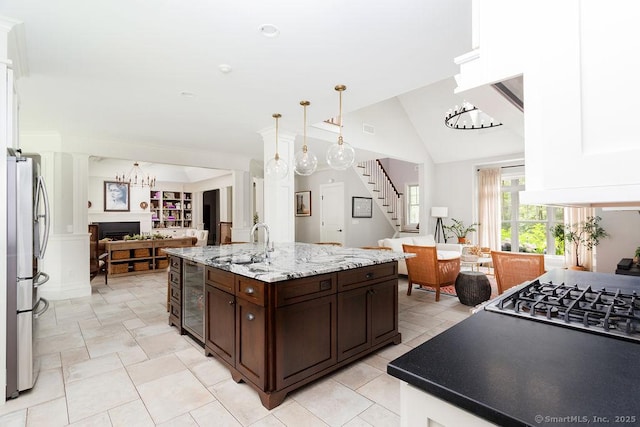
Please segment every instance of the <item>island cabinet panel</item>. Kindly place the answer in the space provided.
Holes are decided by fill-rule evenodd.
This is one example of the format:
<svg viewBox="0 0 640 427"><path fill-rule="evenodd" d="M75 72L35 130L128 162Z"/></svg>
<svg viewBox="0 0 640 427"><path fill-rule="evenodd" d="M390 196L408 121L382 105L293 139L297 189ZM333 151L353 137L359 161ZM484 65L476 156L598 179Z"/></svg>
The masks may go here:
<svg viewBox="0 0 640 427"><path fill-rule="evenodd" d="M236 355L235 366L238 371L259 388L264 389L266 385L266 364L267 352L265 351L266 341L266 323L265 308L238 297L236 300Z"/></svg>
<svg viewBox="0 0 640 427"><path fill-rule="evenodd" d="M397 280L387 280L380 283L343 292L338 294L338 316L340 327L338 331L338 360L342 361L356 355L392 338L398 334L397 297Z"/></svg>
<svg viewBox="0 0 640 427"><path fill-rule="evenodd" d="M337 360L336 342L337 326L337 313L336 294L284 306L276 310L275 329L276 351L276 389L282 389L336 364Z"/></svg>
<svg viewBox="0 0 640 427"><path fill-rule="evenodd" d="M337 297L338 305L338 318L340 323L340 327L337 338L338 359L340 361L366 350L371 346L370 331L370 317L369 299L370 288L364 287L341 293Z"/></svg>
<svg viewBox="0 0 640 427"><path fill-rule="evenodd" d="M235 295L223 291L207 283L205 287L206 297L206 307L207 317L205 327L205 348L209 351L215 354L231 365L235 365Z"/></svg>
<svg viewBox="0 0 640 427"><path fill-rule="evenodd" d="M397 262L355 268L355 269L268 283L208 266L204 275L206 297L205 354L216 356L228 366L235 381L243 380L258 391L262 404L269 410L282 403L288 393L345 365L387 344L401 342L397 327Z"/></svg>

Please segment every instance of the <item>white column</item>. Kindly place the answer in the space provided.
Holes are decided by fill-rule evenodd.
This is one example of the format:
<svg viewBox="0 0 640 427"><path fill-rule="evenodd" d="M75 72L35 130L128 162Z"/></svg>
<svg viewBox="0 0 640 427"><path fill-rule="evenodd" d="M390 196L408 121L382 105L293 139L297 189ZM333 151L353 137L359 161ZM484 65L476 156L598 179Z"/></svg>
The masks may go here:
<svg viewBox="0 0 640 427"><path fill-rule="evenodd" d="M270 229L271 242L293 242L295 237L294 206L294 144L295 134L278 132L278 151L281 159L287 162L289 169L287 176L282 179L277 179L266 174L266 163L274 157L276 151L275 128L260 132L265 143L264 160L265 167L264 186L264 218L260 220L266 223Z"/></svg>
<svg viewBox="0 0 640 427"><path fill-rule="evenodd" d="M233 174L232 199L232 241L236 241L245 242L249 241L249 232L252 225L251 204L252 184L249 172L235 170ZM222 208L221 210L221 221L222 219Z"/></svg>

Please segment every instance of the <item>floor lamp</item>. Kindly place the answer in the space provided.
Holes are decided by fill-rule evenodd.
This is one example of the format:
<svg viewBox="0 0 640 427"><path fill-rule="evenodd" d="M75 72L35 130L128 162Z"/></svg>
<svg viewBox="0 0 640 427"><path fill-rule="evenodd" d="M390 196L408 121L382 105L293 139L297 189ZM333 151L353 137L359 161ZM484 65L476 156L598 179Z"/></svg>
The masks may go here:
<svg viewBox="0 0 640 427"><path fill-rule="evenodd" d="M438 243L441 241L440 239L441 235L443 240L445 244L447 241L443 226L442 218L446 218L448 215L448 207L431 207L431 217L437 218L436 223L434 238L435 242Z"/></svg>

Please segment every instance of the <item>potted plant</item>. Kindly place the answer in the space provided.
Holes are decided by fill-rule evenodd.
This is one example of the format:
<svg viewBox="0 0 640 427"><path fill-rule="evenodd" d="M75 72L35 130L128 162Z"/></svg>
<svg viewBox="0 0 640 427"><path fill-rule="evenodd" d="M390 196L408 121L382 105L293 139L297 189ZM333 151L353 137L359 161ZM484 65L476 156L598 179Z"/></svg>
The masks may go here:
<svg viewBox="0 0 640 427"><path fill-rule="evenodd" d="M640 262L640 246L636 248L633 260L634 263L637 264Z"/></svg>
<svg viewBox="0 0 640 427"><path fill-rule="evenodd" d="M446 237L457 237L458 243L465 244L467 241L466 237L468 233L477 231L475 227L481 225L477 223L474 223L468 226L465 226L463 221L452 218L453 224L443 226L444 230L452 235Z"/></svg>
<svg viewBox="0 0 640 427"><path fill-rule="evenodd" d="M600 243L600 240L608 236L607 232L600 226L601 217L597 216L589 217L584 221L576 224L557 224L551 230L554 237L559 241L566 242L572 246L575 256L575 260L576 266L569 267L573 269L584 270L583 262L580 258L580 248L583 247L590 251Z"/></svg>

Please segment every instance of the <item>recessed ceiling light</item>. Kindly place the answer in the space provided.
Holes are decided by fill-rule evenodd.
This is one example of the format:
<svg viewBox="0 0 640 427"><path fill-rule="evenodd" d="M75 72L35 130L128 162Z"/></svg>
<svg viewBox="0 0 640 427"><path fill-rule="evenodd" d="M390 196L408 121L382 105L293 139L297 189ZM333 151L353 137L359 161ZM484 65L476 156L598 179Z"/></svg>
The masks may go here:
<svg viewBox="0 0 640 427"><path fill-rule="evenodd" d="M226 64L220 64L218 67L220 71L221 72L225 74L230 73L232 69L230 65Z"/></svg>
<svg viewBox="0 0 640 427"><path fill-rule="evenodd" d="M184 97L193 97L196 95L192 92L188 91L184 91L180 92L180 95Z"/></svg>
<svg viewBox="0 0 640 427"><path fill-rule="evenodd" d="M265 24L260 27L260 31L263 36L273 38L273 37L277 37L280 33L280 31L275 25L271 24Z"/></svg>

